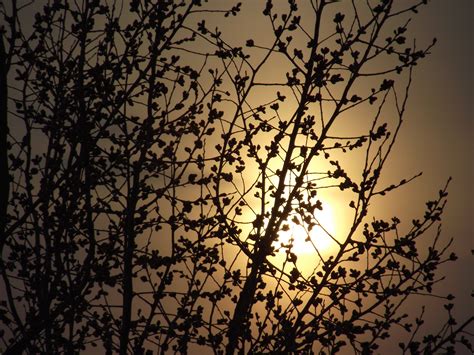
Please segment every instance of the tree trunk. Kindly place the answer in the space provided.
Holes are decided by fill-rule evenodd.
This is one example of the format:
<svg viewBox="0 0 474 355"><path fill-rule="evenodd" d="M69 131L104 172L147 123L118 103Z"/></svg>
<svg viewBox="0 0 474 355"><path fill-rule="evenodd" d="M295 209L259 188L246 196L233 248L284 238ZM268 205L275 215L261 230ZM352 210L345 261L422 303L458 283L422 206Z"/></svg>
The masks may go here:
<svg viewBox="0 0 474 355"><path fill-rule="evenodd" d="M8 168L8 145L7 141L8 135L8 129L7 116L8 110L7 105L8 97L7 74L7 56L4 44L3 37L0 37L0 237L0 253L3 249L3 246L6 238L7 210L9 199L9 188L10 180Z"/></svg>

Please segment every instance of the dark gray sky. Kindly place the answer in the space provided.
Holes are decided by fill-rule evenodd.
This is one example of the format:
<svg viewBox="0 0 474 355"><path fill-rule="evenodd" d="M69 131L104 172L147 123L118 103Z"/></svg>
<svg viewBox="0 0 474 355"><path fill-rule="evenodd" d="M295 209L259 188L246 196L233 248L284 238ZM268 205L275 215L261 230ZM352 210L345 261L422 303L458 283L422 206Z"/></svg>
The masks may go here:
<svg viewBox="0 0 474 355"><path fill-rule="evenodd" d="M408 119L402 133L402 137L393 156L395 165L412 172L422 170L425 174L409 187L410 193L415 192L417 205L421 207L421 201L429 198L443 185L448 176L452 176L453 180L450 186L448 202L443 221L443 236L446 239L454 237L454 251L460 256L456 263L447 264L439 273L447 277L438 289L457 295L457 313L462 319L474 313L474 307L470 294L474 287L474 278L472 273L474 257L470 254L474 246L474 190L472 185L474 180L474 127L473 123L474 103L473 81L474 45L474 15L473 2L469 0L446 1L435 0L421 12L415 23L414 30L421 42L436 37L438 41L429 58L422 63L416 72L410 108L407 113ZM433 307L427 318L435 320L445 314ZM409 197L406 202L406 208L415 201Z"/></svg>
<svg viewBox="0 0 474 355"><path fill-rule="evenodd" d="M473 286L471 249L473 249L474 228L472 221L474 217L473 191L474 171L473 159L474 145L473 135L474 131L473 122L474 104L473 81L474 45L473 37L474 29L474 15L473 2L469 0L446 1L436 0L431 3L418 18L416 30L420 38L438 37L438 42L431 55L421 66L415 76L414 96L409 114L412 117L405 128L404 136L410 143L410 149L400 148L410 155L410 165L419 164L425 173L422 179L415 183L421 191L430 190L442 184L448 175L453 177L443 226L444 236L454 238L455 248L460 258L456 264L449 266L447 273L451 279L446 284L463 294L469 294ZM471 300L466 307L473 313L473 304Z"/></svg>

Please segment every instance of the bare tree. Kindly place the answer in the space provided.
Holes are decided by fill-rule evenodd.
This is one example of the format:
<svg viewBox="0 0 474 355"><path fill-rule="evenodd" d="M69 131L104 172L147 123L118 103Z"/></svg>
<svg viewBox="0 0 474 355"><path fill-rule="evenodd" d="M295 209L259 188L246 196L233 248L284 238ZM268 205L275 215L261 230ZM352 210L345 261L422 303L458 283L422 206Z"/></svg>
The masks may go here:
<svg viewBox="0 0 474 355"><path fill-rule="evenodd" d="M442 242L439 225L447 194L447 184L421 215L408 226L395 216L388 217L372 206L421 174L384 185L383 172L403 124L414 68L429 52L434 42L421 48L408 36L411 18L427 1L395 2L390 0L361 2L308 1L303 12L295 0L261 4L268 32L238 44L235 35L213 24L239 15L242 5L202 1L86 1L45 1L42 8L15 0L0 7L5 20L0 49L1 221L0 264L3 287L0 309L2 349L6 353L72 353L96 347L107 353L192 352L203 347L214 353L334 353L346 347L356 353L372 353L396 326L407 330L407 340L399 344L401 352L424 353L454 350L457 342L471 350L465 331L473 317L458 325L451 314L452 303L446 305L447 319L438 333L420 336L422 321L406 315L403 307L415 295L432 295L438 266L457 257L448 251L451 241ZM330 207L329 194L345 203L336 212L337 230L323 217ZM346 131L340 122L358 120L357 130ZM35 11L34 24L22 20ZM452 295L435 295L451 301Z"/></svg>

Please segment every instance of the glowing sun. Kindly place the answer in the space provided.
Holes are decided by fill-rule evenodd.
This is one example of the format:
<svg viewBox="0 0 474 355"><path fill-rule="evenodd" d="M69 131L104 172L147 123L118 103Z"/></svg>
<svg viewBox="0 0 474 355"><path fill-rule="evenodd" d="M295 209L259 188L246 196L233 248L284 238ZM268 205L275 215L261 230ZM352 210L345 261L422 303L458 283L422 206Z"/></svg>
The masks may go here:
<svg viewBox="0 0 474 355"><path fill-rule="evenodd" d="M307 226L303 224L297 224L293 222L288 222L288 230L279 232L279 237L275 245L275 246L288 245L291 241L293 245L292 250L295 254L304 254L315 253L317 248L318 253L329 253L337 244L333 239L335 236L335 224L332 210L329 204L323 204L323 210L317 210L314 215L318 225L315 226L309 231ZM282 247L281 251L285 251L286 249Z"/></svg>

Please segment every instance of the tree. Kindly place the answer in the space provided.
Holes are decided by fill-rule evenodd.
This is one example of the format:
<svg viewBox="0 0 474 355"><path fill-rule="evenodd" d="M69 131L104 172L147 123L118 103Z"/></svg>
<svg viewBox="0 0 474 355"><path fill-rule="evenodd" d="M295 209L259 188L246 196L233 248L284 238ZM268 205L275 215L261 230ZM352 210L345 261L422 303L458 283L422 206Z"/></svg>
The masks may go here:
<svg viewBox="0 0 474 355"><path fill-rule="evenodd" d="M335 352L346 348L357 353L371 353L398 326L406 329L408 338L399 345L403 352L426 353L452 349L457 341L472 349L464 333L473 317L457 325L451 313L452 303L445 305L449 317L436 333L416 338L423 321L404 314L403 305L415 294L432 294L437 267L456 258L437 230L446 200L447 184L427 206L426 213L408 226L395 216L385 217L371 206L419 175L385 186L382 175L404 119L414 67L428 54L434 43L420 49L409 38L409 18L427 1L397 2L387 0L341 5L331 1L310 1L303 12L296 1L261 4L271 35L250 37L244 44L234 44L233 34L212 25L219 18L237 17L243 5L201 1L110 1L86 0L81 2L47 1L42 9L15 1L1 6L5 22L0 50L1 119L2 179L1 269L3 286L0 316L5 329L0 333L5 353L71 353L97 346L108 353L193 352L202 346L215 353L269 353ZM349 225L334 232L321 218L329 206L327 191L338 195L352 215ZM358 131L347 132L338 122L360 119ZM25 23L23 14L38 10L33 24ZM298 250L298 243L311 251L310 262ZM439 295L451 301L452 295Z"/></svg>

